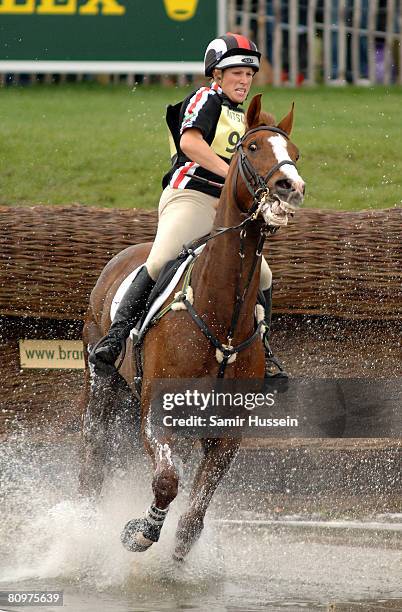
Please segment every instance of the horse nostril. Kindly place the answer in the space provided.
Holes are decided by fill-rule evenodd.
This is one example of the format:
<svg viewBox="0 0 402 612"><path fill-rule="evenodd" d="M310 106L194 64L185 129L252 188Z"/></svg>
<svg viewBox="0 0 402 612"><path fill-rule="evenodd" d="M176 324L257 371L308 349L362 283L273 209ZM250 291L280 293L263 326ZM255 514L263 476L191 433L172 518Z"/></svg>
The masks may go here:
<svg viewBox="0 0 402 612"><path fill-rule="evenodd" d="M281 179L276 182L275 186L281 190L290 191L294 188L293 187L292 182L288 179Z"/></svg>

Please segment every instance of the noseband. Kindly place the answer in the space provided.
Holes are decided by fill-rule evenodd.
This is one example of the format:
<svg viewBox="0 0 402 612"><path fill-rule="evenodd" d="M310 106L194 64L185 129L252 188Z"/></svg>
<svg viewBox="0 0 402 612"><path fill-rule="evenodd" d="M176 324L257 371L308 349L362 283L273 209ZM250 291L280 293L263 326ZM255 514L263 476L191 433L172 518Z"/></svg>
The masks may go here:
<svg viewBox="0 0 402 612"><path fill-rule="evenodd" d="M258 207L262 194L268 195L269 191L268 182L275 173L284 165L291 165L296 167L296 164L291 160L283 160L272 167L265 176L261 176L254 167L250 161L244 149L244 142L249 136L262 130L277 133L289 140L288 134L280 128L273 126L261 126L249 130L240 140L237 146L238 155L237 164L237 170L249 192L253 198L253 203L248 212L250 214L254 213ZM233 195L236 202L238 203L236 192L236 187L237 181L233 181Z"/></svg>

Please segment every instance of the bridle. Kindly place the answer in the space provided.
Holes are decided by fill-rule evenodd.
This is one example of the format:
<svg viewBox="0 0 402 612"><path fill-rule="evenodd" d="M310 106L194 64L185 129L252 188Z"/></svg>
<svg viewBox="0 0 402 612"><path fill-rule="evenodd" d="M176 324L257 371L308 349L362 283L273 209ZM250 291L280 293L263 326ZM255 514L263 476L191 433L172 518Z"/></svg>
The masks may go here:
<svg viewBox="0 0 402 612"><path fill-rule="evenodd" d="M268 131L282 135L286 140L290 140L288 134L280 128L275 126L259 126L248 131L244 134L236 145L237 159L237 175L233 183L233 198L242 213L247 213L239 205L237 194L237 179L240 174L246 187L253 199L252 205L247 212L250 215L254 215L258 208L263 197L267 202L270 192L268 182L277 171L284 165L290 165L297 167L295 163L290 159L283 160L274 165L265 176L261 176L252 164L244 149L244 142L251 135L263 130ZM191 179L204 183L222 190L223 184L215 182L205 178L192 174ZM241 225L226 229L238 229ZM221 231L213 235L215 236L220 235ZM255 215L252 220L255 220Z"/></svg>
<svg viewBox="0 0 402 612"><path fill-rule="evenodd" d="M244 149L245 140L249 138L249 136L262 130L278 133L289 140L288 134L281 129L275 126L260 126L247 131L237 145L238 158L237 159L237 176L233 183L233 197L241 211L238 201L236 189L237 183L237 177L240 175L246 187L253 199L252 205L248 210L248 214L254 214L258 208L262 197L268 198L270 191L268 186L268 182L277 171L284 165L291 165L296 167L296 163L289 159L282 160L272 167L265 176L260 175L251 162Z"/></svg>
<svg viewBox="0 0 402 612"><path fill-rule="evenodd" d="M244 149L244 142L249 136L262 130L278 133L289 140L288 134L283 130L275 126L260 126L250 130L244 134L236 146L237 152L237 175L233 181L233 191L232 196L243 216L247 216L242 222L235 226L220 228L215 233L194 242L190 245L184 245L184 251L188 254L194 254L194 249L193 245L199 246L227 232L239 229L241 230L252 221L257 219L261 201L265 202L269 200L270 190L268 186L268 182L273 175L285 164L291 165L297 168L296 163L290 159L286 159L279 162L272 167L265 176L261 176L251 163ZM239 206L236 189L237 185L237 179L240 174L244 183L253 199L253 203L249 209L245 211ZM272 234L276 232L278 228L264 226L263 230L265 234ZM202 178L202 182L218 187L223 187L223 185ZM193 179L201 179L201 177L192 176Z"/></svg>

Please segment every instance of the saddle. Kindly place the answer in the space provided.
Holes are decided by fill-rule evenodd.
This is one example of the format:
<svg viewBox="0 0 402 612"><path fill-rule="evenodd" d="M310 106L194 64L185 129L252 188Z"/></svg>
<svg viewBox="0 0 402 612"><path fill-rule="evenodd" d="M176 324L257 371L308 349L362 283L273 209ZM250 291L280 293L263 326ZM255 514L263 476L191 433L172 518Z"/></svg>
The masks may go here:
<svg viewBox="0 0 402 612"><path fill-rule="evenodd" d="M148 298L143 316L137 323L130 335L137 338L138 343L142 339L151 323L158 318L164 303L173 290L180 281L187 269L195 260L202 251L209 235L206 235L188 245L184 245L182 250L176 259L168 261L162 268L155 285ZM128 286L135 278L142 266L142 264L128 276L122 283L116 293L111 305L111 318L112 320L120 302ZM263 294L259 289L257 303L265 309L265 299Z"/></svg>
<svg viewBox="0 0 402 612"><path fill-rule="evenodd" d="M147 301L143 317L137 323L135 327L130 334L133 339L134 335L138 340L143 336L150 323L154 317L162 307L167 298L179 282L186 269L195 259L205 246L202 242L199 247L194 243L189 247L185 247L176 260L168 261L162 269L157 281ZM128 287L134 280L140 270L143 266L143 264L128 275L122 282L117 290L110 307L110 315L112 322L119 305ZM201 242L200 239L197 243Z"/></svg>

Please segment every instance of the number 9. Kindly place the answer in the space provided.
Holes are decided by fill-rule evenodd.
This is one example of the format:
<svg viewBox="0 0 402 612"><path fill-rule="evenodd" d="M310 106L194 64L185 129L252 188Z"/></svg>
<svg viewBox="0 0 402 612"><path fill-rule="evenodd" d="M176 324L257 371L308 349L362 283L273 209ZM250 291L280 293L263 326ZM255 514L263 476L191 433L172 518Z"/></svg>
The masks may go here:
<svg viewBox="0 0 402 612"><path fill-rule="evenodd" d="M240 135L238 132L234 131L230 133L228 137L228 141L229 145L232 145L232 147L226 147L226 149L225 149L228 153L233 154L240 139Z"/></svg>

